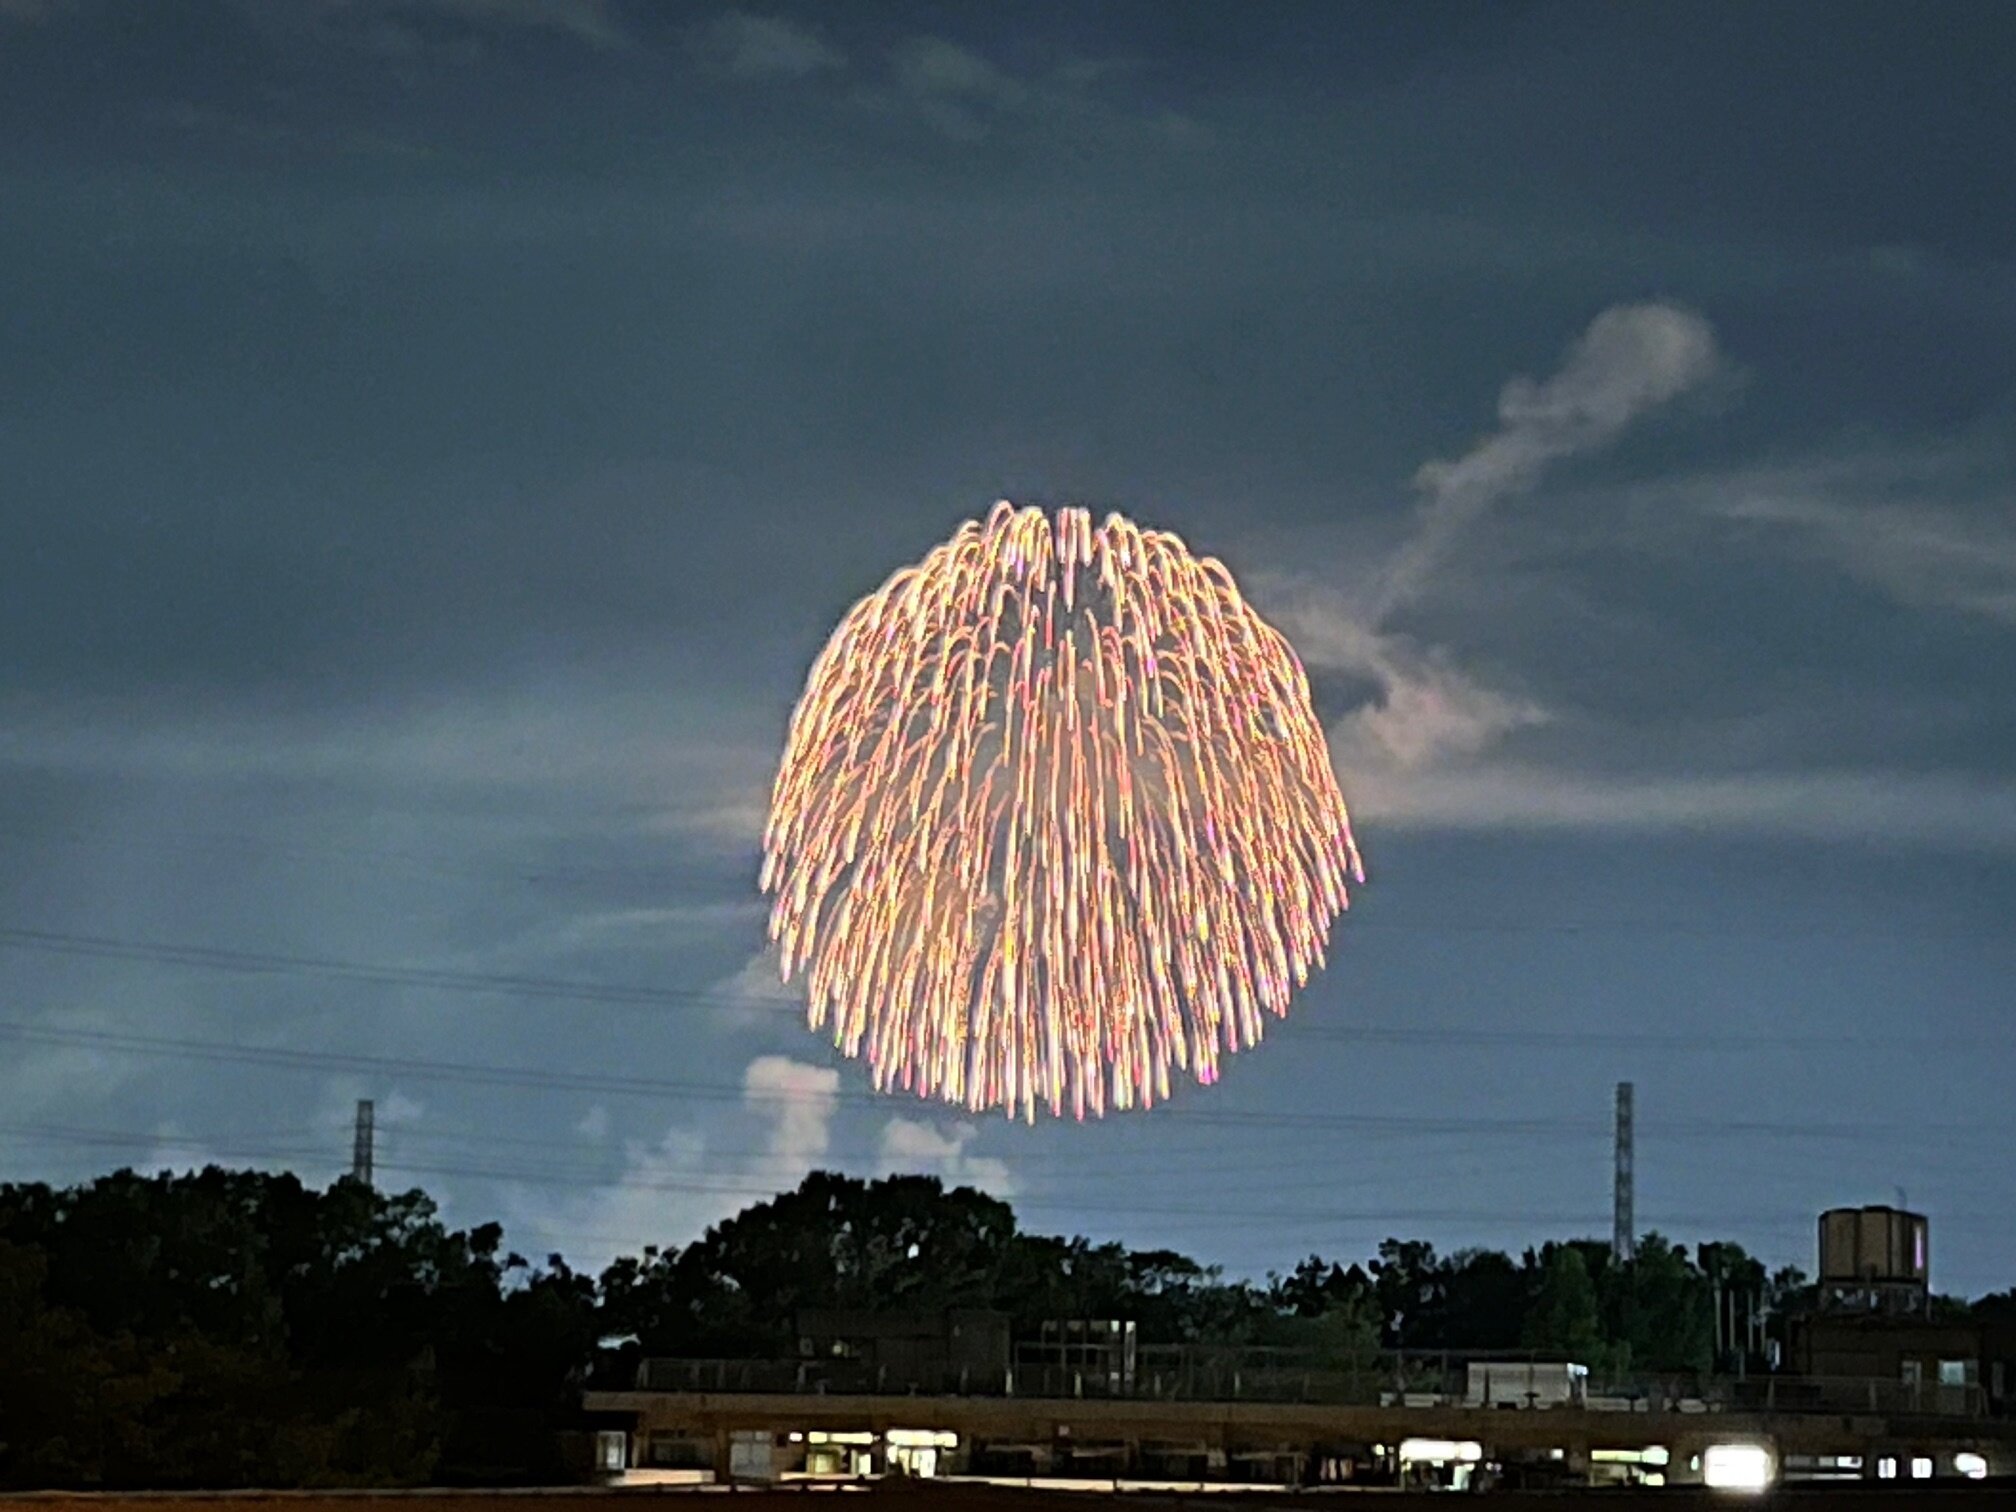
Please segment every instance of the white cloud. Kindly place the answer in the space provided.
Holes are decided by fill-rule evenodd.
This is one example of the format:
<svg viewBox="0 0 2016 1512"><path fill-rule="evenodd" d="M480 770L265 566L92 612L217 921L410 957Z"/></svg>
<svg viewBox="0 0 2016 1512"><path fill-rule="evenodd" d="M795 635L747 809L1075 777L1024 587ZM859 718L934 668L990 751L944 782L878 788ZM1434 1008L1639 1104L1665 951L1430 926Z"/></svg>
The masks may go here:
<svg viewBox="0 0 2016 1512"><path fill-rule="evenodd" d="M969 1148L979 1135L978 1127L961 1121L946 1131L919 1120L893 1116L882 1130L880 1154L884 1173L937 1175L951 1185L974 1186L998 1197L1011 1197L1018 1188L1004 1160L971 1154Z"/></svg>
<svg viewBox="0 0 2016 1512"><path fill-rule="evenodd" d="M1334 759L1347 776L1372 768L1414 770L1447 760L1475 757L1515 730L1548 722L1548 712L1533 700L1492 689L1455 666L1443 652L1420 648L1403 636L1375 631L1363 622L1340 595L1290 583L1275 617L1308 667L1356 674L1376 684L1376 696L1348 714L1330 733Z"/></svg>
<svg viewBox="0 0 2016 1512"><path fill-rule="evenodd" d="M805 999L782 979L780 951L772 944L756 952L736 971L710 985L704 996L726 1022L739 1027L774 1025L794 1013L803 1015Z"/></svg>
<svg viewBox="0 0 2016 1512"><path fill-rule="evenodd" d="M692 31L688 37L696 53L711 66L732 77L745 80L770 79L801 79L816 73L845 68L846 56L808 28L779 18L733 10Z"/></svg>
<svg viewBox="0 0 2016 1512"><path fill-rule="evenodd" d="M135 1080L138 1073L133 1059L84 1046L30 1044L14 1046L0 1072L0 1105L14 1119L106 1102ZM106 1014L59 1014L47 1020L52 1026L102 1028L118 1026Z"/></svg>
<svg viewBox="0 0 2016 1512"><path fill-rule="evenodd" d="M1614 306L1600 313L1572 346L1559 370L1544 381L1515 376L1500 392L1497 429L1456 460L1427 462L1416 474L1415 486L1423 495L1414 536L1390 562L1365 617L1374 627L1422 592L1457 537L1499 499L1532 486L1549 463L1608 445L1636 420L1714 377L1723 366L1712 330L1701 317L1676 305L1656 303Z"/></svg>
<svg viewBox="0 0 2016 1512"><path fill-rule="evenodd" d="M983 137L998 126L1059 129L1077 136L1141 136L1165 146L1193 147L1211 140L1204 125L1170 110L1158 110L1122 100L1111 86L1142 71L1132 60L1065 57L1048 67L1014 71L974 49L939 36L916 35L889 50L887 82L855 90L855 102L881 112L916 116L953 140L968 141Z"/></svg>
<svg viewBox="0 0 2016 1512"><path fill-rule="evenodd" d="M1722 366L1712 331L1699 316L1671 304L1616 305L1598 315L1570 348L1560 368L1548 378L1514 377L1500 392L1497 429L1455 460L1426 463L1414 480L1423 497L1410 535L1396 550L1368 592L1351 596L1302 572L1269 584L1274 616L1309 667L1364 678L1374 692L1331 729L1332 756L1359 817L1427 817L1437 800L1460 803L1481 777L1471 771L1455 786L1434 776L1445 767L1473 768L1509 735L1552 721L1555 713L1535 698L1489 686L1444 650L1382 628L1388 616L1424 593L1461 538L1497 500L1532 486L1549 463L1610 445L1632 422L1714 377Z"/></svg>
<svg viewBox="0 0 2016 1512"><path fill-rule="evenodd" d="M1388 828L1609 831L1619 833L1703 832L1732 833L1883 845L1927 845L1965 851L2016 853L2016 786L2007 782L1886 772L1771 772L1709 777L1654 773L1620 776L1502 763L1485 769L1407 774L1372 773L1357 784L1353 798L1360 814Z"/></svg>
<svg viewBox="0 0 2016 1512"><path fill-rule="evenodd" d="M1783 475L1728 480L1707 486L1710 510L1725 517L1783 531L1795 546L1830 563L1845 574L1908 606L1960 612L2016 625L2016 527L2010 526L2011 507L2005 505L1999 521L1931 504L1853 502L1828 496L1827 480Z"/></svg>
<svg viewBox="0 0 2016 1512"><path fill-rule="evenodd" d="M752 1061L744 1073L744 1099L753 1106L767 1104L774 1120L768 1139L768 1157L776 1167L795 1173L786 1185L793 1185L825 1155L830 1145L830 1124L837 1105L839 1074L832 1068L807 1064L779 1055L764 1055Z"/></svg>
<svg viewBox="0 0 2016 1512"><path fill-rule="evenodd" d="M220 698L210 705L189 694L49 698L23 694L0 700L0 758L86 770L234 781L254 777L327 783L439 783L462 789L540 788L609 806L635 807L632 829L760 839L762 809L749 773L767 771L775 755L757 735L696 738L685 731L677 702L612 668L603 678L527 676L511 685L449 691L405 700L387 695L369 706L302 710L262 707ZM661 809L667 792L685 795L678 809Z"/></svg>
<svg viewBox="0 0 2016 1512"><path fill-rule="evenodd" d="M727 848L746 849L760 845L769 810L764 798L748 783L734 783L734 789L712 800L661 809L646 820L645 831L704 841Z"/></svg>
<svg viewBox="0 0 2016 1512"><path fill-rule="evenodd" d="M1516 729L1545 723L1549 716L1537 703L1493 690L1433 655L1405 653L1397 645L1389 649L1379 701L1355 709L1330 734L1340 758L1356 771L1370 762L1411 771L1449 759L1478 756Z"/></svg>
<svg viewBox="0 0 2016 1512"><path fill-rule="evenodd" d="M623 1167L615 1182L558 1203L525 1187L506 1189L513 1224L542 1237L534 1249L563 1249L577 1264L594 1270L617 1254L637 1254L647 1245L683 1245L697 1239L708 1227L773 1194L793 1189L828 1157L840 1083L837 1070L767 1054L750 1061L743 1075L742 1111L764 1128L761 1150L753 1160L725 1158L712 1150L707 1132L676 1124L655 1141L625 1141Z"/></svg>
<svg viewBox="0 0 2016 1512"><path fill-rule="evenodd" d="M918 97L941 96L1010 108L1018 107L1028 99L1029 86L974 52L938 37L917 37L900 44L891 55L892 72L899 86Z"/></svg>
<svg viewBox="0 0 2016 1512"><path fill-rule="evenodd" d="M141 1174L198 1172L211 1165L256 1166L266 1163L252 1158L248 1152L236 1151L223 1154L216 1152L208 1141L186 1135L178 1123L169 1119L155 1128L152 1146L133 1166Z"/></svg>

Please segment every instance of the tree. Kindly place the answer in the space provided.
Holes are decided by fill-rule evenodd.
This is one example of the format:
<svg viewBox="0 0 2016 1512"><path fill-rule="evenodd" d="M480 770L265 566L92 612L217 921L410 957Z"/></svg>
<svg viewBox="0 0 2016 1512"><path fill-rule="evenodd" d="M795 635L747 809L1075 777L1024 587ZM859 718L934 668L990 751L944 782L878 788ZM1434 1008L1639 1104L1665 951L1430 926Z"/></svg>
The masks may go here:
<svg viewBox="0 0 2016 1512"><path fill-rule="evenodd" d="M139 1458L145 1439L143 1413L170 1385L165 1373L145 1367L130 1340L107 1340L96 1335L78 1314L47 1303L48 1261L40 1251L0 1239L0 1484L12 1487L85 1486L104 1484L106 1467Z"/></svg>
<svg viewBox="0 0 2016 1512"><path fill-rule="evenodd" d="M1382 1241L1370 1268L1381 1312L1386 1341L1394 1347L1426 1347L1437 1339L1440 1309L1443 1300L1441 1267L1432 1244L1422 1241L1406 1241L1390 1238Z"/></svg>
<svg viewBox="0 0 2016 1512"><path fill-rule="evenodd" d="M1504 1349L1520 1344L1527 1301L1528 1279L1507 1255L1496 1251L1475 1249L1457 1252L1443 1264L1442 1297L1437 1343L1456 1349Z"/></svg>
<svg viewBox="0 0 2016 1512"><path fill-rule="evenodd" d="M1597 1361L1612 1353L1601 1326L1598 1293L1583 1253L1571 1245L1549 1244L1539 1253L1537 1290L1522 1322L1522 1343L1535 1350L1585 1364Z"/></svg>
<svg viewBox="0 0 2016 1512"><path fill-rule="evenodd" d="M1634 1366L1657 1371L1707 1372L1712 1366L1714 1328L1712 1290L1707 1277L1691 1262L1684 1247L1651 1232L1640 1241L1630 1262L1612 1268L1599 1287L1606 1330Z"/></svg>

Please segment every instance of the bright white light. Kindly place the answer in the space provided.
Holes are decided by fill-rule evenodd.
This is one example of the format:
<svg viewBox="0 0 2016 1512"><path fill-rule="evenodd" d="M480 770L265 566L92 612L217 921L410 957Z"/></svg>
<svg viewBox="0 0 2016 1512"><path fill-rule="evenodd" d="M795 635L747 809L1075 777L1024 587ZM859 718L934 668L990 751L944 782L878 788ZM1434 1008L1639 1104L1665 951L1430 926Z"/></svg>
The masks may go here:
<svg viewBox="0 0 2016 1512"><path fill-rule="evenodd" d="M931 1430L892 1428L883 1435L887 1444L898 1447L917 1447L956 1448L958 1441L956 1433L948 1430Z"/></svg>
<svg viewBox="0 0 2016 1512"><path fill-rule="evenodd" d="M1669 1451L1663 1446L1652 1446L1642 1449L1593 1449L1590 1454L1591 1462L1657 1466L1662 1467L1669 1463Z"/></svg>
<svg viewBox="0 0 2016 1512"><path fill-rule="evenodd" d="M1896 1478L1897 1464L1895 1458L1886 1456L1879 1459L1877 1465L1877 1478L1882 1479L1892 1479Z"/></svg>
<svg viewBox="0 0 2016 1512"><path fill-rule="evenodd" d="M1712 1444L1703 1455L1702 1473L1704 1484L1714 1488L1749 1491L1766 1489L1771 1479L1771 1459L1768 1450L1758 1444Z"/></svg>
<svg viewBox="0 0 2016 1512"><path fill-rule="evenodd" d="M1977 1480L1987 1478L1988 1466L1986 1458L1976 1453L1963 1452L1954 1455L1954 1468L1956 1473L1965 1478Z"/></svg>
<svg viewBox="0 0 2016 1512"><path fill-rule="evenodd" d="M1911 1461L1911 1474L1913 1479L1931 1479L1933 1472L1933 1460L1928 1457L1914 1457Z"/></svg>
<svg viewBox="0 0 2016 1512"><path fill-rule="evenodd" d="M1482 1445L1475 1441L1456 1441L1436 1439L1411 1438L1402 1441L1399 1447L1399 1460L1403 1463L1422 1463L1437 1464L1478 1462L1482 1456Z"/></svg>

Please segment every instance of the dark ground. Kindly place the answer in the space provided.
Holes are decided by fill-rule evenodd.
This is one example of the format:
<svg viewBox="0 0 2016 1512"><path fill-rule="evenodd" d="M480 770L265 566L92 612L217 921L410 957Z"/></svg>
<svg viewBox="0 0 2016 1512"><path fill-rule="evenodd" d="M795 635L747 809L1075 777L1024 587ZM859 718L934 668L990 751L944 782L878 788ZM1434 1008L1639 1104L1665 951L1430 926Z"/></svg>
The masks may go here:
<svg viewBox="0 0 2016 1512"><path fill-rule="evenodd" d="M1586 1507L1618 1512L1644 1507L1670 1512L1790 1508L1822 1512L1920 1512L2012 1512L2016 1507L2016 1484L1939 1486L1899 1489L1817 1487L1783 1488L1758 1497L1688 1488L1641 1491L1615 1489L1493 1493L1479 1501L1446 1493L1357 1492L1197 1494L1060 1492L926 1482L849 1489L700 1491L671 1489L504 1491L144 1493L43 1493L0 1495L0 1512L51 1512L52 1503L79 1504L79 1512L347 1512L383 1505L385 1512L484 1512L502 1502L533 1503L546 1512L648 1512L639 1502L671 1502L661 1512L697 1511L726 1502L738 1512L803 1512L808 1503L845 1493L851 1506L892 1512L1089 1512L1118 1503L1141 1512L1257 1512L1262 1509L1351 1506L1362 1496L1374 1499L1369 1512L1445 1512L1468 1503L1519 1512L1569 1512Z"/></svg>

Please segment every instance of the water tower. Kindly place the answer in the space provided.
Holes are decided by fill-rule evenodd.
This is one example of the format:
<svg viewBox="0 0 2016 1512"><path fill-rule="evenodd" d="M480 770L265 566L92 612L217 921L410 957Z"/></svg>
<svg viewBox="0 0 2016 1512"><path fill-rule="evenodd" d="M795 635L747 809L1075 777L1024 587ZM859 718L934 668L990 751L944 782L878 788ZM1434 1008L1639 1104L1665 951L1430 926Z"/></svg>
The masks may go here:
<svg viewBox="0 0 2016 1512"><path fill-rule="evenodd" d="M1929 1297L1929 1238L1927 1217L1887 1205L1826 1210L1819 1218L1818 1301L1825 1311L1896 1314L1925 1313Z"/></svg>

